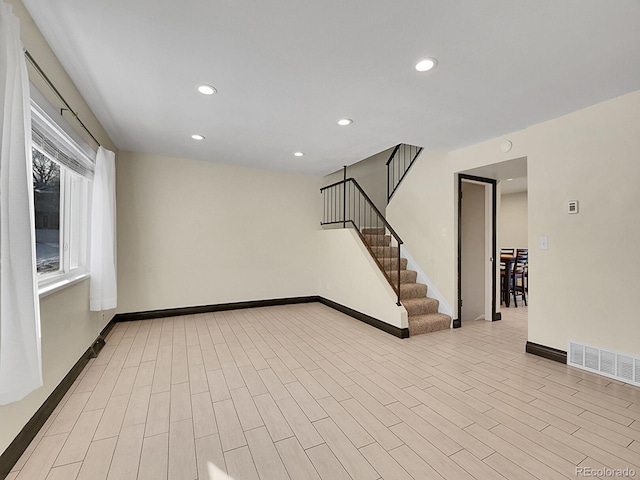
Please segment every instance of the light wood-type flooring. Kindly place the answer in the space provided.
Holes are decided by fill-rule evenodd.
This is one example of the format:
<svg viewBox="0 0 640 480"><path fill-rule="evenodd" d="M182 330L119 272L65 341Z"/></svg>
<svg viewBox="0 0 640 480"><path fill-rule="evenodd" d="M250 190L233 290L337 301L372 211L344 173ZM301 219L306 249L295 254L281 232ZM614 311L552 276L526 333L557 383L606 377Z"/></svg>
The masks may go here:
<svg viewBox="0 0 640 480"><path fill-rule="evenodd" d="M115 324L99 357L91 361L8 477L12 480L150 480L353 479L357 480L454 479L573 479L590 469L631 468L640 477L640 389L525 353L527 308L503 309L504 321L465 323L461 329L442 331L401 340L317 303L243 310Z"/></svg>

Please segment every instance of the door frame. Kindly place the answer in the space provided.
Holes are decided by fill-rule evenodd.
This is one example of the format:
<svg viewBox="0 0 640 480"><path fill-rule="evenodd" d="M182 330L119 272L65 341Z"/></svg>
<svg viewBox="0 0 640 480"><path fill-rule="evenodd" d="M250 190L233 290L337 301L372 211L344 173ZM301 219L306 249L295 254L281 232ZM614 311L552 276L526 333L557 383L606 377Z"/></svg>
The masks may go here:
<svg viewBox="0 0 640 480"><path fill-rule="evenodd" d="M491 321L501 320L501 315L496 313L497 262L495 258L497 250L497 180L488 178L459 173L458 178L458 258L457 262L458 268L457 295L458 299L457 312L457 321L454 321L454 328L460 328L462 323L462 200L462 186L463 180L468 180L493 186L492 187L491 201L492 205L492 230L491 234L492 238L491 274L491 288L492 294L491 317Z"/></svg>

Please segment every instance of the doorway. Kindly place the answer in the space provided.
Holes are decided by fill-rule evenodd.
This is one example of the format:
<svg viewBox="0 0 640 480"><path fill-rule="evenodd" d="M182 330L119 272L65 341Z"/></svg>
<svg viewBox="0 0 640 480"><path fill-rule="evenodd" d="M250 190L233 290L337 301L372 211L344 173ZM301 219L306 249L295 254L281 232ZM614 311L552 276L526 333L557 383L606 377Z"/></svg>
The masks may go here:
<svg viewBox="0 0 640 480"><path fill-rule="evenodd" d="M463 321L478 320L482 319L492 321L501 319L496 313L496 270L495 253L497 249L496 217L497 211L497 203L496 180L464 174L458 174L458 321L454 323L454 327L460 327Z"/></svg>

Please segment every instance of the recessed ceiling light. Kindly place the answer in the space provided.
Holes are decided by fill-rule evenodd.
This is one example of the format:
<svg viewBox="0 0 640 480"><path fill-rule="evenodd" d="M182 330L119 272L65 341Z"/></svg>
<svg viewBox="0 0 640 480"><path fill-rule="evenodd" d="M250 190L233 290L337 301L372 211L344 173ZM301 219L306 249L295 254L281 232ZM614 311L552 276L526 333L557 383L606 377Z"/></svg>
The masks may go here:
<svg viewBox="0 0 640 480"><path fill-rule="evenodd" d="M515 179L511 178L507 178L509 179L506 179L506 181L512 181Z"/></svg>
<svg viewBox="0 0 640 480"><path fill-rule="evenodd" d="M296 152L295 151L294 156L299 157L305 156L304 155L304 153L302 152Z"/></svg>
<svg viewBox="0 0 640 480"><path fill-rule="evenodd" d="M343 118L338 121L338 124L341 126L345 126L349 125L353 123L353 120L348 118Z"/></svg>
<svg viewBox="0 0 640 480"><path fill-rule="evenodd" d="M418 62L415 67L417 71L423 72L428 71L432 69L437 66L437 60L433 58L428 58Z"/></svg>
<svg viewBox="0 0 640 480"><path fill-rule="evenodd" d="M199 134L195 134L191 135L191 137L192 139L200 141L205 139L205 137Z"/></svg>
<svg viewBox="0 0 640 480"><path fill-rule="evenodd" d="M206 95L212 95L216 93L217 91L214 87L206 84L202 84L202 85L197 86L197 89L201 94Z"/></svg>

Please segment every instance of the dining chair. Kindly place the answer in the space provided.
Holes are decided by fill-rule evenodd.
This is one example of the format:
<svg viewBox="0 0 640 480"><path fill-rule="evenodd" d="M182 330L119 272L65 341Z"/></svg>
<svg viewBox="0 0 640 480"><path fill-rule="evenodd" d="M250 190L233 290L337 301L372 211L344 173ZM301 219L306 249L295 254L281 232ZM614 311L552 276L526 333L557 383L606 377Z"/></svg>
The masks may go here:
<svg viewBox="0 0 640 480"><path fill-rule="evenodd" d="M527 287L525 281L525 273L528 267L528 253L521 252L516 258L515 262L513 264L513 268L511 276L510 294L513 294L514 304L517 309L517 295L521 296L525 306L528 306L527 299Z"/></svg>
<svg viewBox="0 0 640 480"><path fill-rule="evenodd" d="M524 287L526 292L528 293L528 248L524 248L526 249L516 249L516 256L520 256L526 260L525 262L524 273Z"/></svg>
<svg viewBox="0 0 640 480"><path fill-rule="evenodd" d="M501 304L504 303L506 304L506 295L509 295L510 290L509 286L505 285L506 280L505 271L505 262L500 262L501 286ZM515 248L502 247L500 252L501 256L504 255L509 255L514 256Z"/></svg>
<svg viewBox="0 0 640 480"><path fill-rule="evenodd" d="M513 256L514 254L515 249L513 248L501 248L501 256L504 255L509 255ZM500 262L500 267L501 271L503 271L505 267L505 263L504 262Z"/></svg>
<svg viewBox="0 0 640 480"><path fill-rule="evenodd" d="M510 287L506 283L506 269L504 264L501 264L500 275L500 285L501 289L500 296L500 303L502 306L503 302L506 306L506 300L508 294L509 296L511 291ZM514 264L512 262L510 265L510 269L513 271Z"/></svg>

